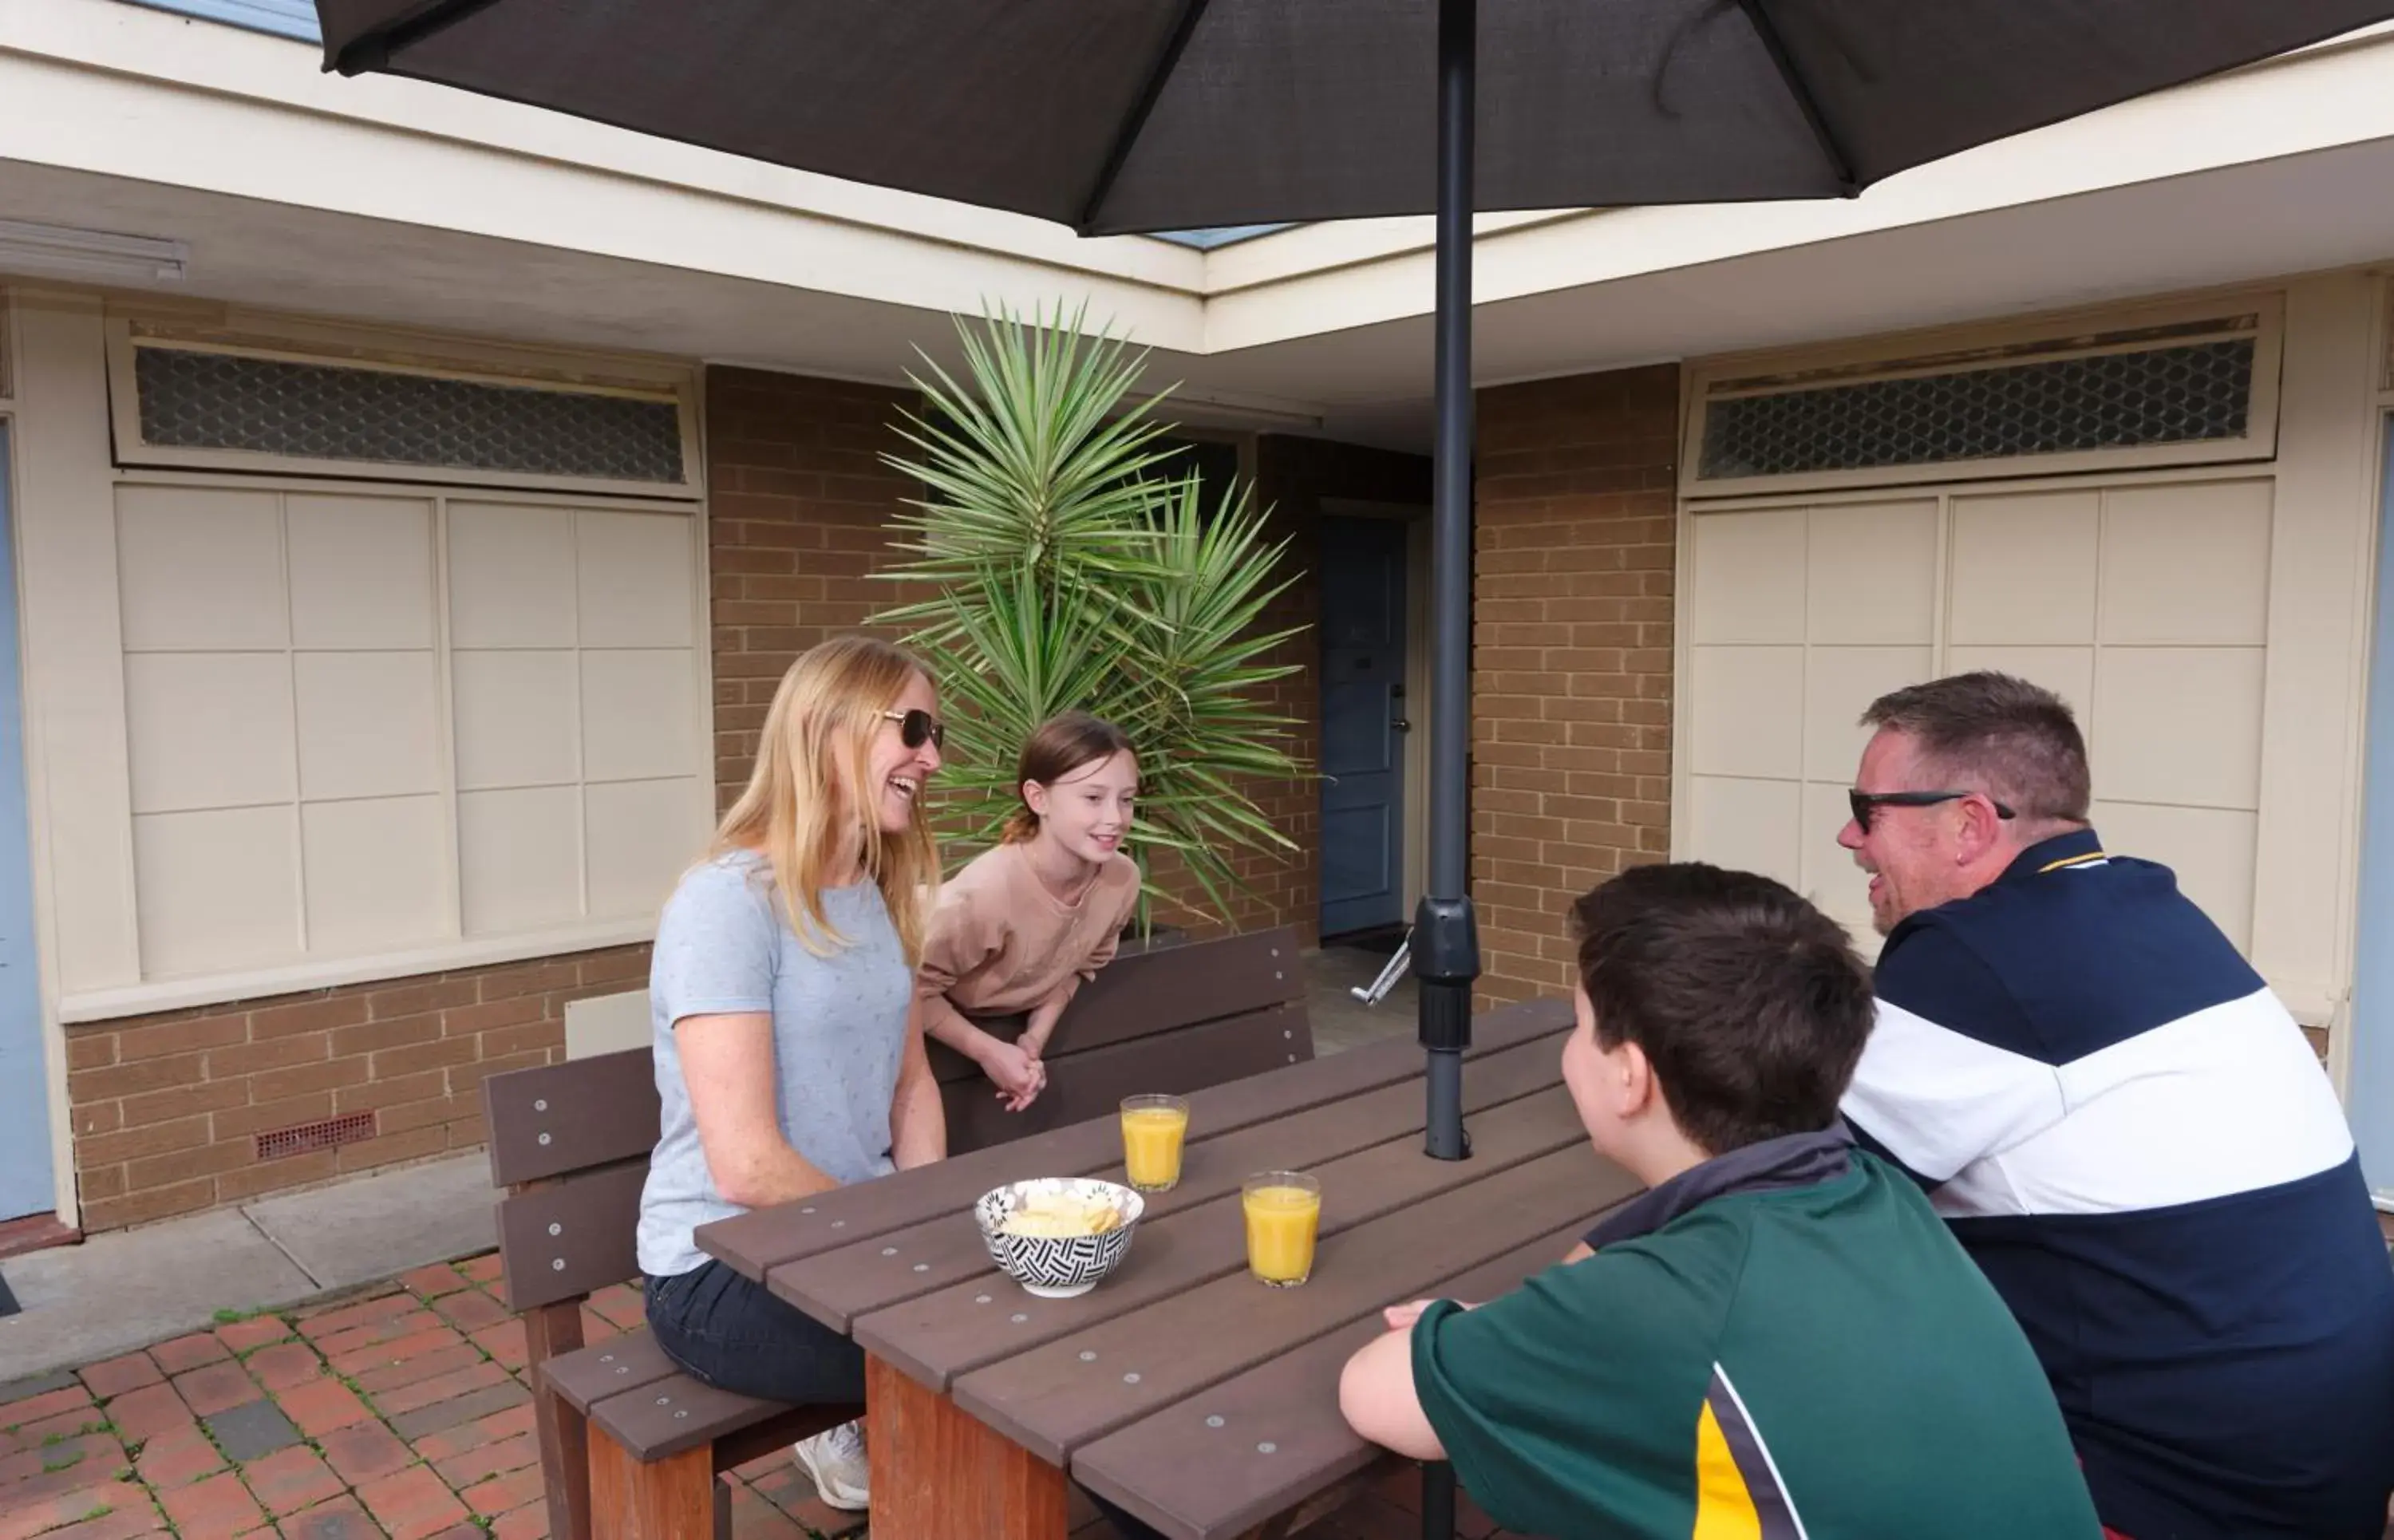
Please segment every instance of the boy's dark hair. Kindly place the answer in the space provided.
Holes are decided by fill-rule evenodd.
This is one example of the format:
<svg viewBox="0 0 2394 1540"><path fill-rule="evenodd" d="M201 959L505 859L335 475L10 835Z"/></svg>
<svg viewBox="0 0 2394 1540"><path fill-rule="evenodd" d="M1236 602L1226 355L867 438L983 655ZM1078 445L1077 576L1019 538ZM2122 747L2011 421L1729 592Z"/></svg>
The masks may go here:
<svg viewBox="0 0 2394 1540"><path fill-rule="evenodd" d="M1667 1107L1682 1134L1716 1156L1768 1139L1831 1127L1874 1022L1870 978L1843 928L1780 883L1757 875L1685 862L1635 867L1597 887L1572 906L1580 980L1593 1007L1598 1042L1607 1049L1636 1042L1652 1065Z"/></svg>

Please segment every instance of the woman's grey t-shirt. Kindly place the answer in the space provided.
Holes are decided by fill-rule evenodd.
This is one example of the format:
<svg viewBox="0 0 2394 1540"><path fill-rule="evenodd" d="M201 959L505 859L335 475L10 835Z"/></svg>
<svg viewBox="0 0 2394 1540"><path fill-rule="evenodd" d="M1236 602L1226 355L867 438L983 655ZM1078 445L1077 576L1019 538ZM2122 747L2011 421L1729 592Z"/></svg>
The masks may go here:
<svg viewBox="0 0 2394 1540"><path fill-rule="evenodd" d="M661 1135L644 1188L637 1240L638 1263L648 1275L669 1276L690 1271L709 1260L691 1241L694 1227L743 1212L716 1191L701 1144L677 1050L674 1023L695 1014L770 1013L779 1124L790 1145L806 1160L843 1185L891 1172L890 1107L905 1045L914 979L878 888L869 881L821 892L826 918L848 945L825 957L809 954L794 935L764 861L742 851L712 861L686 874L664 910L655 939L650 984L656 1077L662 1104Z"/></svg>

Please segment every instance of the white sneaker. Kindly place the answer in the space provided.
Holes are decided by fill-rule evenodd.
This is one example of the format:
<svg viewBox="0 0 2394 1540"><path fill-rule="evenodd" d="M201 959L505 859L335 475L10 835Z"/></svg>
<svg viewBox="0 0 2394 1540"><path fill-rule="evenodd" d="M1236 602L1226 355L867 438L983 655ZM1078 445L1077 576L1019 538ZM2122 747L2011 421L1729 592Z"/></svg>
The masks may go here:
<svg viewBox="0 0 2394 1540"><path fill-rule="evenodd" d="M862 1422L849 1421L793 1444L793 1455L811 1480L822 1501L833 1508L858 1512L869 1510L868 1465Z"/></svg>

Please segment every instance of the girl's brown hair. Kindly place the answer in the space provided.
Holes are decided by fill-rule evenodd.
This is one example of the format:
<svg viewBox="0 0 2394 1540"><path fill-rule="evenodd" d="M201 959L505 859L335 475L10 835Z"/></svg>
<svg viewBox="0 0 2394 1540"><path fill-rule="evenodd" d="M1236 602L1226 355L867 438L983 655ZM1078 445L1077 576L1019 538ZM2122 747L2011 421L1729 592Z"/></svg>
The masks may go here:
<svg viewBox="0 0 2394 1540"><path fill-rule="evenodd" d="M919 796L905 831L884 833L875 820L843 805L841 774L858 800L870 803L871 747L887 724L885 717L914 677L929 673L913 655L879 638L851 635L824 641L802 654L784 675L769 709L749 783L718 825L710 854L750 849L765 855L796 936L809 952L822 956L847 944L828 921L819 894L828 867L854 829L842 824L862 822L862 864L879 888L910 966L919 961L928 906L940 875L935 844Z"/></svg>
<svg viewBox="0 0 2394 1540"><path fill-rule="evenodd" d="M1054 716L1034 731L1022 746L1014 783L1018 796L1027 781L1050 786L1080 768L1120 753L1137 755L1126 733L1114 724L1077 709ZM1001 836L1004 843L1025 842L1037 835L1041 820L1026 801L1008 817Z"/></svg>

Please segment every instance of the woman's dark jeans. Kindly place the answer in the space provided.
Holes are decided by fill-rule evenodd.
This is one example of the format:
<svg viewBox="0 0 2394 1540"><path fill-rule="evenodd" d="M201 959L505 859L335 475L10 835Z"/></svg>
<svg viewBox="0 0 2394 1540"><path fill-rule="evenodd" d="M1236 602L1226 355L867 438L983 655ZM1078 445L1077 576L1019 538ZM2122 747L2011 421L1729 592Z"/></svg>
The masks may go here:
<svg viewBox="0 0 2394 1540"><path fill-rule="evenodd" d="M670 1359L703 1382L738 1393L797 1404L861 1403L864 1395L864 1354L855 1343L797 1310L719 1261L710 1261L691 1272L669 1277L646 1276L646 1310L651 1330ZM1159 1533L1090 1494L1127 1540L1163 1539Z"/></svg>
<svg viewBox="0 0 2394 1540"><path fill-rule="evenodd" d="M646 1315L653 1336L669 1358L698 1379L725 1390L799 1405L862 1403L865 1394L864 1354L856 1344L771 1295L722 1262L711 1260L691 1272L666 1277L646 1276Z"/></svg>

